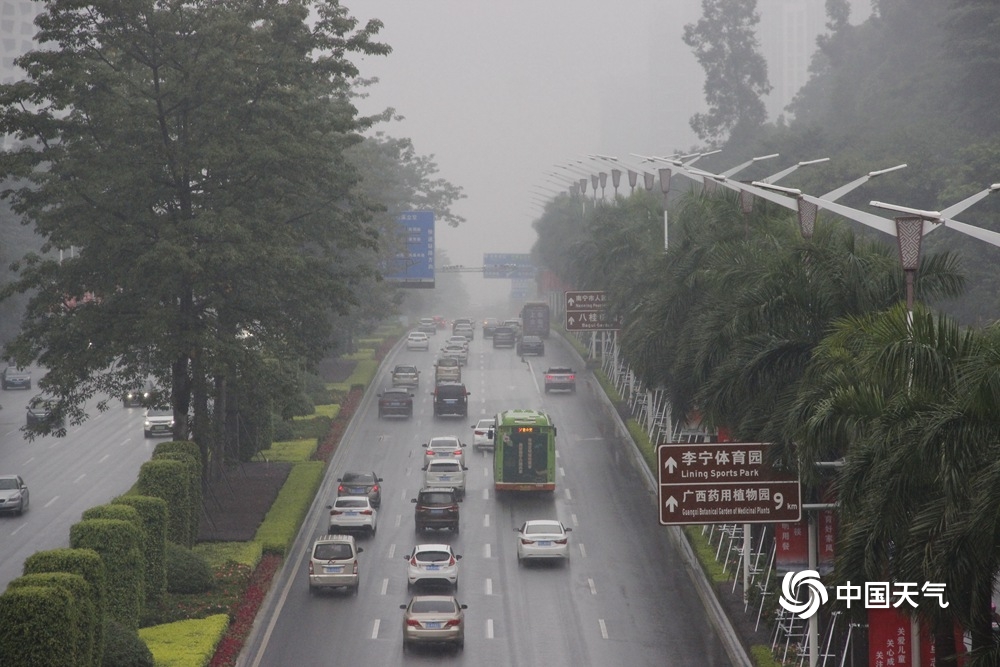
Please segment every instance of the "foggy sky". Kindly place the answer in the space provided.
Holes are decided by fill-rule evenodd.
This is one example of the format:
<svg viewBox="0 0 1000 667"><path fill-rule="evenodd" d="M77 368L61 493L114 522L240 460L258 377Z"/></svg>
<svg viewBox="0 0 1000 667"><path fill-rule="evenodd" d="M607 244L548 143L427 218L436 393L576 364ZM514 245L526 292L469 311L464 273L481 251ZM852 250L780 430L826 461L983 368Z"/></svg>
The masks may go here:
<svg viewBox="0 0 1000 667"><path fill-rule="evenodd" d="M455 230L438 223L436 241L454 263L481 267L484 252L527 253L535 239L531 224L542 211L538 201L566 188L548 181L555 165L596 153L624 156L630 153L665 154L694 147L698 141L687 123L692 115L705 109L702 71L681 37L684 25L700 18L702 0L637 0L621 5L599 0L369 0L344 2L357 19L381 18L385 25L380 38L394 49L389 57L367 57L359 61L362 76L380 78L358 106L366 114L392 106L405 120L380 126L387 135L412 138L417 154L434 156L441 176L464 190L467 196L452 208L468 221ZM761 37L766 56L774 52L774 44L788 28L773 22L784 3L811 4L819 10L813 21L822 29L822 0L759 0L762 34L768 21L769 38ZM772 62L772 84L780 70ZM815 32L808 37L811 53ZM800 80L808 61L802 60Z"/></svg>

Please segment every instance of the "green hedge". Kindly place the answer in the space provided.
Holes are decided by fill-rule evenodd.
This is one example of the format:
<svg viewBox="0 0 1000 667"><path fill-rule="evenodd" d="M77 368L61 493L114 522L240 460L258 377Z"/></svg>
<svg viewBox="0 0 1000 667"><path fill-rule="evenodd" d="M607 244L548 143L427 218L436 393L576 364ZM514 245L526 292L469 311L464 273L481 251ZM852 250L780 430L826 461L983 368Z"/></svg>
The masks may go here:
<svg viewBox="0 0 1000 667"><path fill-rule="evenodd" d="M147 604L155 604L162 598L166 590L165 550L168 519L168 505L163 499L151 496L127 495L112 499L112 504L133 507L139 514L145 534L143 545L143 553L146 567L145 574L145 589Z"/></svg>
<svg viewBox="0 0 1000 667"><path fill-rule="evenodd" d="M217 571L230 562L234 562L246 565L252 569L257 566L263 555L261 544L255 541L247 542L204 542L195 545L194 551L204 558L213 571Z"/></svg>
<svg viewBox="0 0 1000 667"><path fill-rule="evenodd" d="M227 614L217 614L205 618L187 620L140 629L138 634L152 652L157 667L204 667L209 664L216 647L229 627L229 618Z"/></svg>
<svg viewBox="0 0 1000 667"><path fill-rule="evenodd" d="M200 450L196 443L188 441L171 441L158 444L153 451L152 460L176 460L184 463L188 471L188 509L187 534L184 540L171 540L177 543L189 547L193 545L197 538L202 505L202 479L203 473Z"/></svg>
<svg viewBox="0 0 1000 667"><path fill-rule="evenodd" d="M190 486L188 466L181 461L162 459L148 461L140 467L138 480L135 488L138 494L160 498L166 502L168 509L167 540L185 545L191 533L190 523L193 522L190 501Z"/></svg>
<svg viewBox="0 0 1000 667"><path fill-rule="evenodd" d="M262 550L266 553L276 553L284 555L294 539L321 484L325 466L324 461L310 461L295 464L289 474L276 499L259 528L254 539L261 544Z"/></svg>
<svg viewBox="0 0 1000 667"><path fill-rule="evenodd" d="M80 575L63 572L49 572L24 575L8 583L8 590L29 586L55 587L64 589L71 596L77 620L77 627L76 631L77 643L73 651L76 658L74 665L100 667L102 656L95 654L95 647L100 631L100 626L103 621L97 614L96 600L92 586Z"/></svg>
<svg viewBox="0 0 1000 667"><path fill-rule="evenodd" d="M70 530L70 546L77 549L91 549L97 552L105 562L106 570L110 575L107 581L107 615L117 620L127 627L134 629L138 627L139 615L144 603L145 565L141 549L142 534L139 528L131 522L112 519L89 519L74 524Z"/></svg>
<svg viewBox="0 0 1000 667"><path fill-rule="evenodd" d="M373 359L363 359L357 361L356 365L352 373L344 382L338 383L332 383L330 386L333 391L348 392L351 388L356 387L366 388L375 377L378 368L379 362Z"/></svg>
<svg viewBox="0 0 1000 667"><path fill-rule="evenodd" d="M22 587L9 587L0 597L0 665L40 667L66 667L80 664L77 654L80 613L69 591L62 587L44 586L26 586Z"/></svg>
<svg viewBox="0 0 1000 667"><path fill-rule="evenodd" d="M317 444L316 439L306 439L278 442L272 444L271 448L261 452L262 456L268 461L287 461L294 462L307 461L316 450Z"/></svg>

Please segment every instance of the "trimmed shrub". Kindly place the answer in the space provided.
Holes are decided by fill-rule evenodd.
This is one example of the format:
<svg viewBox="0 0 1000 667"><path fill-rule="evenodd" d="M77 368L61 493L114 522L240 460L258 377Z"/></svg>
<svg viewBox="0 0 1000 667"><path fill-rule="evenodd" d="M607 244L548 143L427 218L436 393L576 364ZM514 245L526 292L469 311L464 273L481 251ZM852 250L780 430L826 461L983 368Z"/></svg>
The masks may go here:
<svg viewBox="0 0 1000 667"><path fill-rule="evenodd" d="M263 551L284 555L291 544L319 488L325 467L325 463L321 461L310 461L295 464L257 532L254 539L261 544Z"/></svg>
<svg viewBox="0 0 1000 667"><path fill-rule="evenodd" d="M166 535L168 519L168 504L161 498L137 495L125 495L112 500L112 504L132 507L138 512L145 532L145 539L143 543L143 551L146 568L145 573L145 587L147 604L155 604L161 599L166 591L166 576L165 561Z"/></svg>
<svg viewBox="0 0 1000 667"><path fill-rule="evenodd" d="M127 521L111 519L90 519L74 524L70 530L70 543L73 548L89 548L97 552L105 562L107 572L112 573L107 582L107 615L134 629L138 626L139 613L144 603L144 589L145 567L141 549L142 534L137 526Z"/></svg>
<svg viewBox="0 0 1000 667"><path fill-rule="evenodd" d="M322 438L329 429L332 421L330 418L323 416L315 416L308 419L296 419L284 422L289 428L291 435L287 440L295 440L311 438L316 439Z"/></svg>
<svg viewBox="0 0 1000 667"><path fill-rule="evenodd" d="M49 572L24 575L8 583L8 590L29 586L52 587L62 588L70 595L76 611L77 627L77 644L75 648L76 665L100 667L100 656L95 654L94 650L101 620L97 614L93 588L81 575L64 572Z"/></svg>
<svg viewBox="0 0 1000 667"><path fill-rule="evenodd" d="M141 495L157 497L165 501L168 507L167 541L184 544L191 533L190 524L192 520L190 505L190 489L188 466L179 461L163 459L149 460L141 466L135 490Z"/></svg>
<svg viewBox="0 0 1000 667"><path fill-rule="evenodd" d="M102 667L158 667L152 653L135 629L124 626L113 619L108 619L105 623L105 633L108 638L103 657Z"/></svg>
<svg viewBox="0 0 1000 667"><path fill-rule="evenodd" d="M79 613L71 595L65 588L50 586L25 586L10 588L0 596L0 665L40 667L61 667L78 664L77 655Z"/></svg>
<svg viewBox="0 0 1000 667"><path fill-rule="evenodd" d="M29 556L24 563L23 570L26 575L34 573L64 572L79 575L90 585L96 611L95 618L101 619L105 618L107 605L106 576L106 566L104 561L96 551L89 549L79 549L62 548L37 552ZM98 657L104 653L104 625L97 622L94 640L94 656ZM10 664L1 661L0 664Z"/></svg>
<svg viewBox="0 0 1000 667"><path fill-rule="evenodd" d="M202 505L202 472L201 465L190 455L177 451L168 451L160 453L154 453L154 460L171 460L180 462L184 465L187 473L188 493L188 513L187 532L183 539L175 542L189 547L193 545L196 540Z"/></svg>
<svg viewBox="0 0 1000 667"><path fill-rule="evenodd" d="M225 614L217 614L204 618L179 621L139 630L139 636L149 648L154 658L157 667L198 667L207 665L215 652L215 648L229 627L229 616Z"/></svg>
<svg viewBox="0 0 1000 667"><path fill-rule="evenodd" d="M283 461L296 462L309 460L312 454L316 450L317 444L316 439L307 439L293 440L273 443L270 448L261 452L262 456L268 461Z"/></svg>
<svg viewBox="0 0 1000 667"><path fill-rule="evenodd" d="M213 587L213 573L206 559L186 547L169 542L166 547L166 575L168 592L182 594L206 592Z"/></svg>

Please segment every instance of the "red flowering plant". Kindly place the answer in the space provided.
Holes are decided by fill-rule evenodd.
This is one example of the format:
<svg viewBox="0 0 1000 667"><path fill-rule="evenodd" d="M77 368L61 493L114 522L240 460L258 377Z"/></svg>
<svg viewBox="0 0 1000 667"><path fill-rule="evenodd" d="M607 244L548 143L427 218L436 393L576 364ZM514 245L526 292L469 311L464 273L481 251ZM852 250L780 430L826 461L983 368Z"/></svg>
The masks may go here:
<svg viewBox="0 0 1000 667"><path fill-rule="evenodd" d="M276 554L265 554L251 576L242 598L237 606L231 611L229 627L216 648L215 654L209 664L210 667L233 667L252 628L255 618L273 579L283 560L281 556Z"/></svg>
<svg viewBox="0 0 1000 667"><path fill-rule="evenodd" d="M364 391L362 387L352 387L341 404L339 413L333 421L327 434L321 442L312 456L314 460L328 461L336 449L343 436L349 422L360 404Z"/></svg>

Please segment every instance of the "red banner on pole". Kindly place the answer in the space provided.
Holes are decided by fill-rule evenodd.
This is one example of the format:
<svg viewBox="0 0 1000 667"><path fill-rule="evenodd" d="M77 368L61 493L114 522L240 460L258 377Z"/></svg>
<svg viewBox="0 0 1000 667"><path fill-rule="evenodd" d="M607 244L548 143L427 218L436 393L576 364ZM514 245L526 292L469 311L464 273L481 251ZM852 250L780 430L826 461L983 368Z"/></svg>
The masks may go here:
<svg viewBox="0 0 1000 667"><path fill-rule="evenodd" d="M793 523L778 523L775 530L776 544L775 569L779 572L800 571L808 568L808 521L804 519Z"/></svg>
<svg viewBox="0 0 1000 667"><path fill-rule="evenodd" d="M911 621L909 616L900 613L898 608L868 608L868 625L869 667L904 667L912 664L911 641ZM934 664L921 662L922 666L930 667Z"/></svg>

